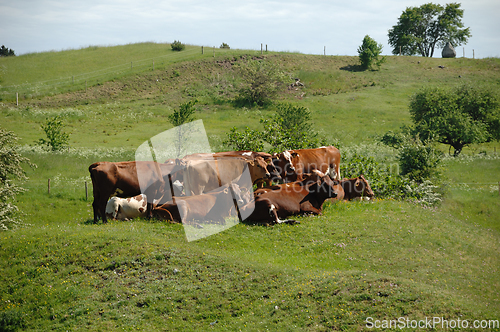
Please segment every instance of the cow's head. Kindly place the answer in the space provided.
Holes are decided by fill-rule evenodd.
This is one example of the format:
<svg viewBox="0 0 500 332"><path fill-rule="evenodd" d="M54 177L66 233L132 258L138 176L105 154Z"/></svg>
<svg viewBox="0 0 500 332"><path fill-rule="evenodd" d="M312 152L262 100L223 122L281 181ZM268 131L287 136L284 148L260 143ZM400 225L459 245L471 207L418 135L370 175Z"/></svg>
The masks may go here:
<svg viewBox="0 0 500 332"><path fill-rule="evenodd" d="M370 200L373 196L374 198L374 193L371 188L368 181L367 181L363 175L360 175L357 179L355 183L355 189L357 193L360 193L360 196L364 197L368 197Z"/></svg>
<svg viewBox="0 0 500 332"><path fill-rule="evenodd" d="M300 154L292 150L287 150L282 153L278 154L274 154L272 158L272 162L277 171L280 175L283 181L287 182L296 181L296 164L300 162L298 159Z"/></svg>
<svg viewBox="0 0 500 332"><path fill-rule="evenodd" d="M243 193L238 184L232 183L230 183L227 188L224 189L224 193L227 194L232 194L233 199L235 199L240 206L244 205L245 203L244 197Z"/></svg>

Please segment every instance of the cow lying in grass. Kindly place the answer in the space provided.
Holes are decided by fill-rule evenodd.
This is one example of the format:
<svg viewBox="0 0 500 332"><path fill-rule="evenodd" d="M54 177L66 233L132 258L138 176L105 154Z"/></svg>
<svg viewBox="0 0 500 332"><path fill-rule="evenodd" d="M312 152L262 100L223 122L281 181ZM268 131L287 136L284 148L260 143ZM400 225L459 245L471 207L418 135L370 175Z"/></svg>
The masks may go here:
<svg viewBox="0 0 500 332"><path fill-rule="evenodd" d="M338 197L334 200L351 200L355 199L369 200L375 196L368 182L362 174L356 178L344 179L340 181L340 188L337 187Z"/></svg>
<svg viewBox="0 0 500 332"><path fill-rule="evenodd" d="M147 197L143 194L141 194L136 196L127 198L113 197L109 200L106 206L106 217L111 219L122 220L129 220L137 217L141 217L146 216L147 208Z"/></svg>
<svg viewBox="0 0 500 332"><path fill-rule="evenodd" d="M153 215L160 219L172 222L184 223L196 220L204 222L224 222L224 218L228 217L232 214L236 215L235 202L241 206L245 203L242 192L237 184L231 183L209 193L191 196L176 197L171 201L153 208Z"/></svg>
<svg viewBox="0 0 500 332"><path fill-rule="evenodd" d="M325 200L329 198L334 198L338 195L335 191L335 184L331 178L327 175L322 175L315 181L310 180L305 183L301 181L294 182L277 186L273 189L262 192L255 196L255 200L242 207L240 211L242 215L248 215L248 210L252 211L249 216L245 221L269 224L276 224L286 222L297 222L294 220L281 220L292 215L309 213L320 214L322 206Z"/></svg>

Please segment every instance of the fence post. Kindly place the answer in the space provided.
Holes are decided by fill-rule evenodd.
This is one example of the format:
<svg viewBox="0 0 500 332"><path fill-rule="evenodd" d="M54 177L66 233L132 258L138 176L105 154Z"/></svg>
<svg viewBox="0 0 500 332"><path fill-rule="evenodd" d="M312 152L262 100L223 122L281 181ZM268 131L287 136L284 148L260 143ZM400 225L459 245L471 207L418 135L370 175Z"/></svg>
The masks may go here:
<svg viewBox="0 0 500 332"><path fill-rule="evenodd" d="M202 56L204 53L204 48L205 47L201 46Z"/></svg>
<svg viewBox="0 0 500 332"><path fill-rule="evenodd" d="M48 193L50 196L50 177L48 180Z"/></svg>
<svg viewBox="0 0 500 332"><path fill-rule="evenodd" d="M261 56L263 53L263 45L261 42Z"/></svg>
<svg viewBox="0 0 500 332"><path fill-rule="evenodd" d="M213 46L213 56L215 59L215 46Z"/></svg>
<svg viewBox="0 0 500 332"><path fill-rule="evenodd" d="M268 51L268 47L266 43L266 54Z"/></svg>
<svg viewBox="0 0 500 332"><path fill-rule="evenodd" d="M473 48L473 59L475 59L475 50Z"/></svg>

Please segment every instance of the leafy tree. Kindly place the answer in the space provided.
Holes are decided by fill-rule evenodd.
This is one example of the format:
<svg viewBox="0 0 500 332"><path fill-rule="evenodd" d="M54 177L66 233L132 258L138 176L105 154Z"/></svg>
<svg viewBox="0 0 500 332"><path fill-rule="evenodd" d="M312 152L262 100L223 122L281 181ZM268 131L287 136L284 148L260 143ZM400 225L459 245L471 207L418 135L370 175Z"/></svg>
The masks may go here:
<svg viewBox="0 0 500 332"><path fill-rule="evenodd" d="M396 54L411 55L420 54L425 57L432 57L436 46L442 49L448 41L455 46L467 43L467 39L471 37L470 28L465 28L462 22L463 12L459 3L454 3L448 4L444 7L438 4L429 3L418 7L408 7L399 18L398 23L389 30L389 43L393 48L392 53Z"/></svg>
<svg viewBox="0 0 500 332"><path fill-rule="evenodd" d="M41 138L38 142L40 145L44 145L48 147L53 151L59 151L69 146L69 135L63 131L63 125L62 121L61 116L57 115L51 119L47 119L46 123L41 125L48 139Z"/></svg>
<svg viewBox="0 0 500 332"><path fill-rule="evenodd" d="M437 142L449 145L454 148L454 156L458 156L465 146L475 143L481 143L500 139L500 113L498 100L494 94L489 90L473 87L466 84L450 90L439 88L428 88L421 91L412 96L410 104L410 112L415 126L415 130L424 140L435 134Z"/></svg>
<svg viewBox="0 0 500 332"><path fill-rule="evenodd" d="M0 49L0 56L15 56L15 52L11 49L6 48L3 44Z"/></svg>
<svg viewBox="0 0 500 332"><path fill-rule="evenodd" d="M230 46L227 44L223 42L220 46L221 49L230 49Z"/></svg>
<svg viewBox="0 0 500 332"><path fill-rule="evenodd" d="M179 41L174 41L171 45L172 50L175 51L181 51L185 49L185 44L184 44Z"/></svg>
<svg viewBox="0 0 500 332"><path fill-rule="evenodd" d="M376 41L367 35L363 39L362 45L358 49L359 58L361 63L362 68L366 70L367 69L371 68L374 63L379 68L385 60L385 56L380 59L378 58L382 51L382 44L377 44Z"/></svg>
<svg viewBox="0 0 500 332"><path fill-rule="evenodd" d="M263 105L270 102L284 84L286 78L284 74L277 65L264 61L249 61L239 66L239 71L243 81L242 86L239 92L239 98L243 101L262 106Z"/></svg>
<svg viewBox="0 0 500 332"><path fill-rule="evenodd" d="M24 189L13 184L12 180L28 180L21 165L25 163L32 167L36 167L36 165L32 164L29 159L20 155L16 149L16 145L17 138L13 132L0 128L0 230L6 230L18 226L20 223L16 215L18 208L12 202L17 194L24 191Z"/></svg>

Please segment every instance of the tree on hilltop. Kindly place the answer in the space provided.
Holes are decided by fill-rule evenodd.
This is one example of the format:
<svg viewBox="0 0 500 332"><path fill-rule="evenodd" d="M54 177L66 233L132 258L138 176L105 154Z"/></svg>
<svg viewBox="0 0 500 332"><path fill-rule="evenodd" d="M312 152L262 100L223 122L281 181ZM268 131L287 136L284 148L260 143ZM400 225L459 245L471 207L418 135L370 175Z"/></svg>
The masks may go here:
<svg viewBox="0 0 500 332"><path fill-rule="evenodd" d="M404 55L411 55L420 54L425 57L433 57L435 47L443 48L449 41L454 47L467 43L468 38L471 37L470 28L465 28L462 19L464 10L460 9L461 4L457 3L448 4L444 7L438 4L429 3L418 7L407 7L399 18L398 23L389 30L389 43L393 48L392 53L396 55L400 53Z"/></svg>
<svg viewBox="0 0 500 332"><path fill-rule="evenodd" d="M6 48L3 44L0 49L0 56L15 56L15 54L14 50Z"/></svg>

